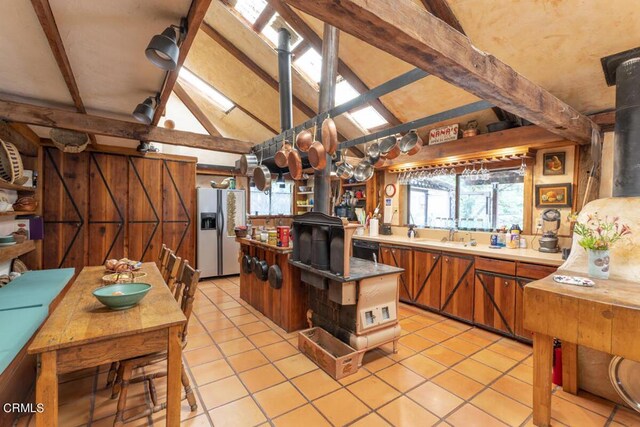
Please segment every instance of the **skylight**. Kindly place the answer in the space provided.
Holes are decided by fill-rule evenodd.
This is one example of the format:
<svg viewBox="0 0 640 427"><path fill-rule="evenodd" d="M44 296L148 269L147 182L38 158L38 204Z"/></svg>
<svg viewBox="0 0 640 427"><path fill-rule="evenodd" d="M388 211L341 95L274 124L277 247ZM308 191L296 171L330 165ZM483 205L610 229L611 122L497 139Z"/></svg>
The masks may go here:
<svg viewBox="0 0 640 427"><path fill-rule="evenodd" d="M304 40L298 33L296 33L276 12L268 23L263 29L261 33L263 35L271 42L273 46L278 46L278 29L284 27L288 29L291 35L290 46L292 50L295 47Z"/></svg>
<svg viewBox="0 0 640 427"><path fill-rule="evenodd" d="M179 73L179 78L192 86L201 93L225 113L227 113L235 107L234 103L210 85L184 67L182 67Z"/></svg>
<svg viewBox="0 0 640 427"><path fill-rule="evenodd" d="M361 94L345 80L343 79L337 83L335 93L335 105L337 106L342 104L355 98Z"/></svg>
<svg viewBox="0 0 640 427"><path fill-rule="evenodd" d="M237 0L234 7L249 23L253 25L267 4L266 0Z"/></svg>
<svg viewBox="0 0 640 427"><path fill-rule="evenodd" d="M321 79L321 75L322 59L321 55L314 49L310 48L296 60L294 61L294 65L312 82L319 84Z"/></svg>
<svg viewBox="0 0 640 427"><path fill-rule="evenodd" d="M379 127L388 123L372 106L368 106L361 109L349 113L352 119L359 125L363 128L368 130Z"/></svg>

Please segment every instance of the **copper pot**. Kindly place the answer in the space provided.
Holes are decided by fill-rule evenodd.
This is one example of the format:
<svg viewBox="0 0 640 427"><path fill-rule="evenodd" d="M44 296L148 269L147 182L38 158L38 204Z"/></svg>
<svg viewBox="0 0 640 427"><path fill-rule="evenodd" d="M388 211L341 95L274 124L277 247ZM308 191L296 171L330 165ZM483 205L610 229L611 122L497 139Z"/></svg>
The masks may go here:
<svg viewBox="0 0 640 427"><path fill-rule="evenodd" d="M270 189L271 183L271 173L267 167L262 164L254 169L253 174L253 178L257 189L261 191L266 191Z"/></svg>
<svg viewBox="0 0 640 427"><path fill-rule="evenodd" d="M380 154L382 158L391 160L397 158L401 153L396 136L392 135L384 138L380 141Z"/></svg>
<svg viewBox="0 0 640 427"><path fill-rule="evenodd" d="M312 133L308 130L304 130L298 134L296 138L296 145L299 150L303 152L307 152L311 146L313 142L313 137Z"/></svg>
<svg viewBox="0 0 640 427"><path fill-rule="evenodd" d="M302 164L299 152L295 149L291 149L288 154L287 159L289 170L290 175L293 180L300 180L302 177Z"/></svg>
<svg viewBox="0 0 640 427"><path fill-rule="evenodd" d="M419 152L423 144L422 140L415 130L412 130L403 136L398 144L401 152L409 155L413 155Z"/></svg>
<svg viewBox="0 0 640 427"><path fill-rule="evenodd" d="M281 148L281 149L277 151L274 157L275 162L278 167L283 168L287 167L288 163L288 157L290 150L291 152L291 147L288 143L284 143Z"/></svg>
<svg viewBox="0 0 640 427"><path fill-rule="evenodd" d="M322 143L326 151L329 155L333 155L337 151L338 145L337 129L335 123L331 118L328 118L323 121L322 126Z"/></svg>
<svg viewBox="0 0 640 427"><path fill-rule="evenodd" d="M309 147L308 156L309 162L314 170L321 170L325 168L326 164L326 151L324 145L318 141L314 141L310 148Z"/></svg>

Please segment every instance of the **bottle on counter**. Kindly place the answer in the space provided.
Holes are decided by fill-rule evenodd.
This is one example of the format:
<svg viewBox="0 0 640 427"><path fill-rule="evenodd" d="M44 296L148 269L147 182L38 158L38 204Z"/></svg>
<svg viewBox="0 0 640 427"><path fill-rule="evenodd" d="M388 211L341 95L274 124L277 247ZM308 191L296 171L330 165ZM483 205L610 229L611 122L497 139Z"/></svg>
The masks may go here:
<svg viewBox="0 0 640 427"><path fill-rule="evenodd" d="M496 246L502 247L506 247L507 236L506 227L503 226L498 232L498 245Z"/></svg>
<svg viewBox="0 0 640 427"><path fill-rule="evenodd" d="M510 229L509 232L507 246L512 249L517 249L521 246L520 245L521 230L518 224L513 224Z"/></svg>

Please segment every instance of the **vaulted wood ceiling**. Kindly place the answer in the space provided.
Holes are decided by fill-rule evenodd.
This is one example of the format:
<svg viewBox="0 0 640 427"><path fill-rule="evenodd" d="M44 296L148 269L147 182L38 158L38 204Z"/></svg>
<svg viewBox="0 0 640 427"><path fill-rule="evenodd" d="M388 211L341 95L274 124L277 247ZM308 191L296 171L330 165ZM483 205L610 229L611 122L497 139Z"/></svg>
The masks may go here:
<svg viewBox="0 0 640 427"><path fill-rule="evenodd" d="M47 13L35 13L45 0L28 2L10 2L0 18L0 30L4 43L0 44L0 98L56 107L65 107L95 115L131 121L130 113L135 105L147 96L161 91L165 75L144 58L144 49L150 37L187 14L192 4L191 0L173 0L113 2L89 2L78 0L48 0L67 58L67 65L54 55L41 23ZM412 0L423 7L445 2L474 45L512 66L516 71L583 113L593 113L614 108L614 89L606 86L600 64L601 57L640 45L640 11L629 0L520 0L516 2L496 2L492 0ZM182 82L178 94L170 97L166 117L171 118L172 105L183 113L189 105L197 118L209 123L195 132L216 129L222 136L259 142L270 137L280 128L278 98L273 82L277 80L277 55L272 47L244 22L225 0L212 0L203 21L223 39L214 38L202 28L197 33L185 62L187 67L239 106L224 114L195 88ZM381 98L381 105L392 116L403 122L473 102L476 97L435 77L431 76ZM374 87L414 67L346 33L342 33L340 39L340 59L366 87ZM293 122L300 123L317 110L318 89L293 69L293 90L296 100ZM339 132L348 139L362 135L364 130L345 117L337 117ZM294 9L297 18L322 38L322 22ZM462 123L475 117L482 125L497 120L493 111L487 110L469 117L462 117L450 121ZM81 104L60 70L67 66L72 70ZM97 136L98 143L106 144L133 144L107 136ZM47 130L33 127L44 137ZM276 9L281 0L270 0ZM265 17L257 26L267 25ZM237 50L235 57L229 45Z"/></svg>

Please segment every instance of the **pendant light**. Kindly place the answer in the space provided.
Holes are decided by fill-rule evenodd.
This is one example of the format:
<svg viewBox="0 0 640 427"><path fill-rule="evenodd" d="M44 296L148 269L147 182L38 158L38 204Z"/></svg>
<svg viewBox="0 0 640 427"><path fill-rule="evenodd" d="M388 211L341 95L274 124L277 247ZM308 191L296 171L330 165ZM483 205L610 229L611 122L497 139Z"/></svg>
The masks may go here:
<svg viewBox="0 0 640 427"><path fill-rule="evenodd" d="M148 96L143 102L138 104L135 108L132 114L135 119L140 122L145 124L149 124L152 122L155 111L154 100L155 98L152 96ZM156 104L157 106L157 99Z"/></svg>
<svg viewBox="0 0 640 427"><path fill-rule="evenodd" d="M153 64L162 69L168 71L177 69L180 50L178 43L182 40L182 36L186 30L186 19L182 18L180 26L172 25L168 27L160 34L154 35L148 45L145 51L145 55ZM176 35L176 28L178 32Z"/></svg>

